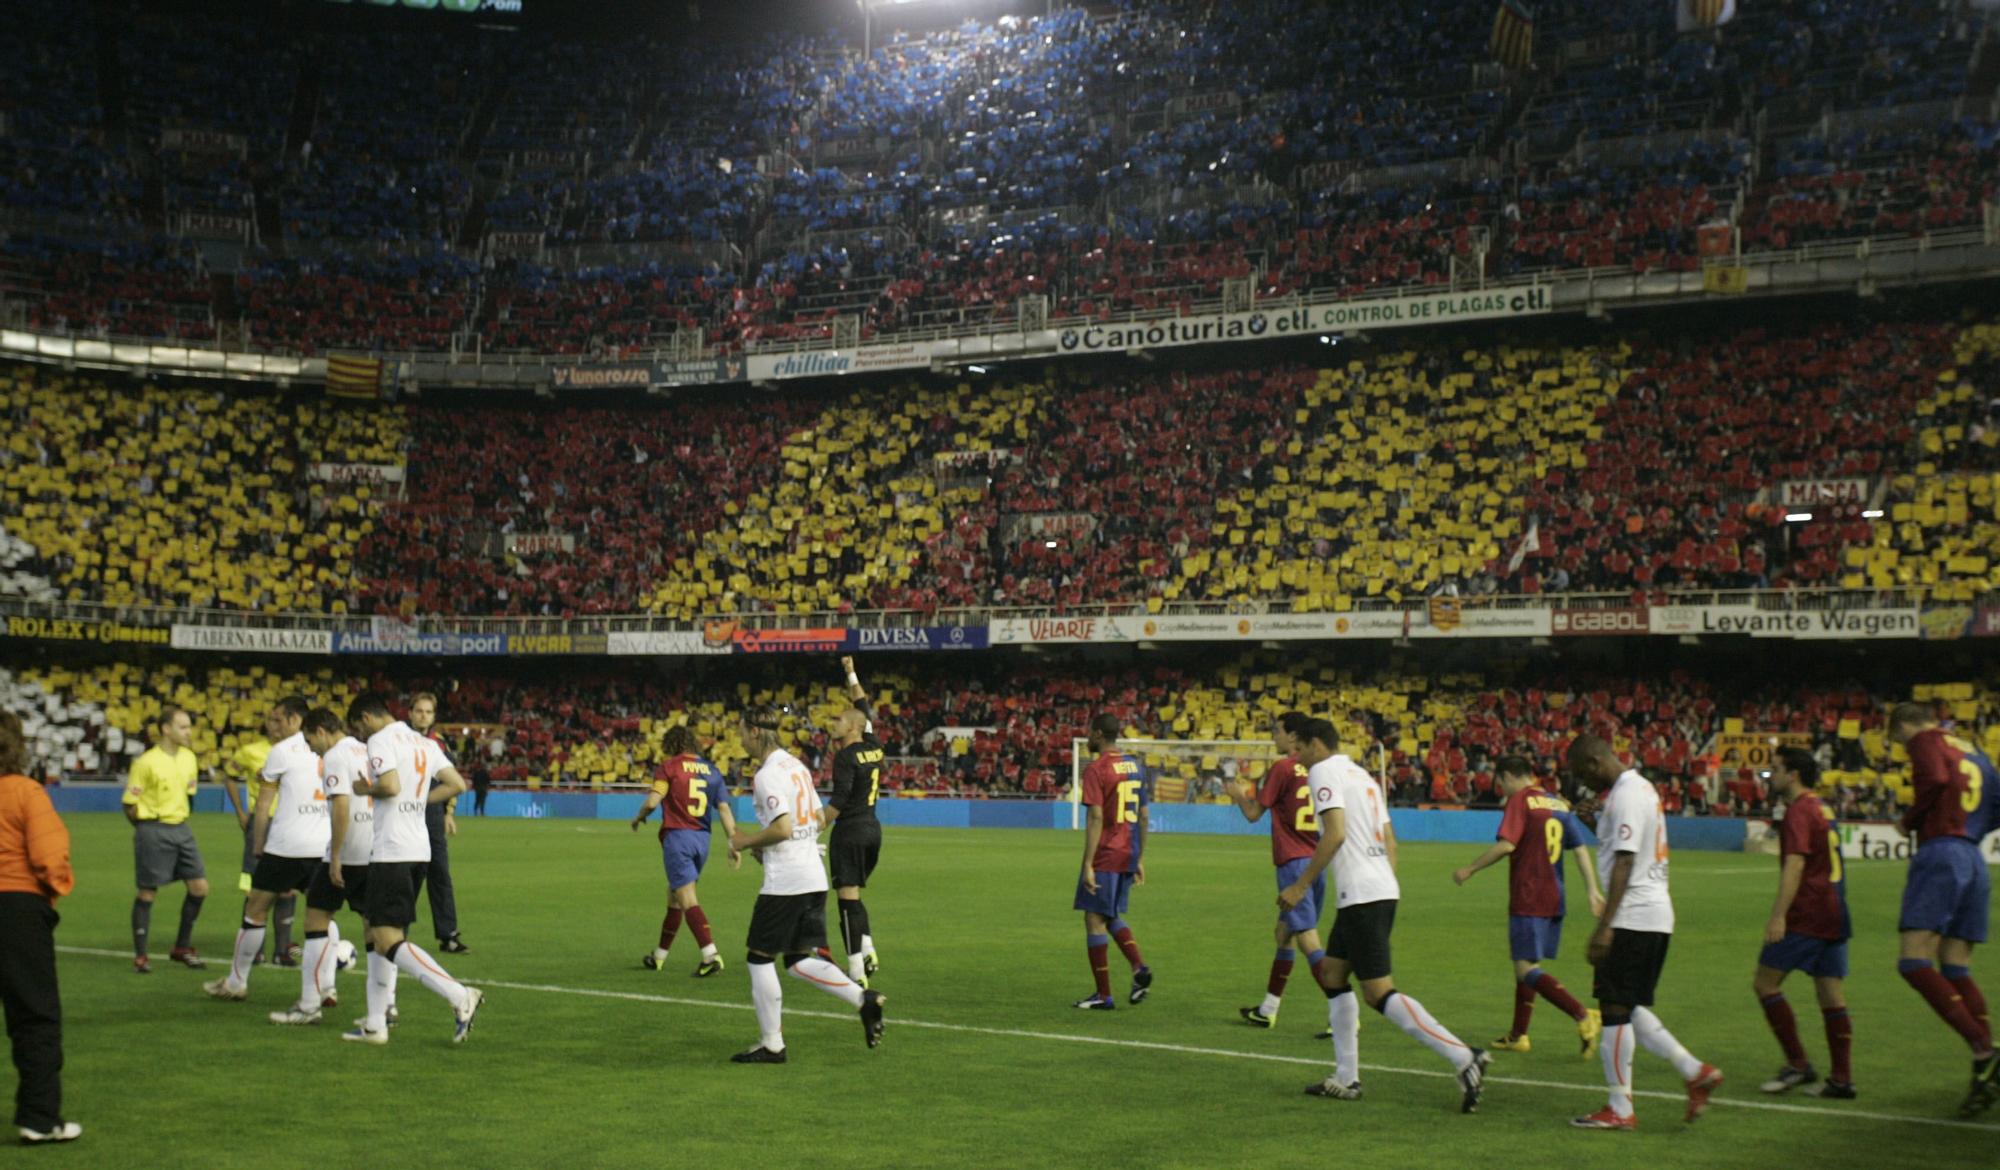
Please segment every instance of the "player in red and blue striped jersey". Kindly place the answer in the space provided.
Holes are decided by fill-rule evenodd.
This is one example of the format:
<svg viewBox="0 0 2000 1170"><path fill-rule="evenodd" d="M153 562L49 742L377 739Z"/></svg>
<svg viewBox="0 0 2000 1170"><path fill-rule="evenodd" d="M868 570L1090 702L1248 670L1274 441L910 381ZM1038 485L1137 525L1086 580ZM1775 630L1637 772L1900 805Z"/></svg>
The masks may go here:
<svg viewBox="0 0 2000 1170"><path fill-rule="evenodd" d="M1088 809L1082 866L1073 906L1085 915L1088 953L1096 991L1073 1005L1084 1010L1112 1010L1116 1007L1109 982L1108 949L1114 938L1133 969L1129 1001L1135 1005L1147 997L1154 977L1123 917L1132 886L1144 881L1146 777L1139 760L1115 748L1123 728L1116 717L1102 713L1091 722L1087 743L1096 756L1083 773L1081 802Z"/></svg>
<svg viewBox="0 0 2000 1170"><path fill-rule="evenodd" d="M1271 814L1272 859L1279 891L1302 875L1319 843L1319 824L1307 778L1307 769L1298 762L1296 736L1311 719L1301 712L1289 712L1279 717L1272 730L1273 743L1282 756L1270 766L1260 786L1241 781L1230 795L1245 819L1254 823L1268 810ZM1299 949L1304 949L1309 969L1316 971L1325 957L1316 926L1325 900L1325 877L1323 872L1297 907L1280 912L1274 932L1276 951L1267 982L1267 991L1261 1005L1239 1009L1241 1017L1252 1026L1273 1027Z"/></svg>
<svg viewBox="0 0 2000 1170"><path fill-rule="evenodd" d="M1824 1021L1831 1059L1829 1078L1816 1095L1832 1099L1851 1099L1856 1095L1851 1072L1851 1027L1843 991L1851 924L1844 892L1844 873L1837 822L1814 793L1819 780L1818 765L1811 752L1801 747L1780 748L1771 772L1772 787L1787 803L1780 831L1781 884L1765 933L1753 984L1768 1021L1785 1054L1787 1063L1760 1088L1767 1093L1780 1093L1819 1081L1799 1037L1795 1018L1780 986L1787 973L1800 970L1812 978Z"/></svg>
<svg viewBox="0 0 2000 1170"><path fill-rule="evenodd" d="M1918 839L1905 888L1900 915L1900 973L1943 1020L1965 1040L1973 1053L1972 1081L1959 1113L1967 1117L1989 1108L2000 1093L2000 1055L1996 1055L1985 1000L1970 974L1972 948L1986 939L1990 880L1973 832L1984 825L1986 790L2000 785L1993 763L1969 742L1943 730L1929 704L1909 703L1896 706L1889 719L1889 737L1904 746L1911 762L1914 797L1901 826Z"/></svg>
<svg viewBox="0 0 2000 1170"><path fill-rule="evenodd" d="M661 744L667 757L658 768L652 790L631 825L635 832L657 807L663 812L659 836L669 889L669 908L663 920L656 948L641 960L647 970L661 970L684 919L702 952L695 976L712 976L725 968L714 942L710 925L698 900L696 881L708 858L713 824L719 814L726 839L736 830L727 787L716 767L697 753L693 733L683 724L667 728ZM730 849L731 868L740 865L740 852Z"/></svg>
<svg viewBox="0 0 2000 1170"><path fill-rule="evenodd" d="M1530 1052L1529 1029L1538 994L1575 1020L1584 1058L1594 1056L1602 1027L1599 1011L1586 1008L1539 964L1557 957L1566 907L1562 862L1564 852L1574 853L1587 882L1593 916L1601 912L1603 899L1588 845L1589 837L1563 797L1539 782L1526 758L1509 754L1496 763L1498 778L1507 797L1495 844L1453 876L1461 887L1475 874L1506 857L1509 861L1509 942L1515 977L1515 1003L1512 1027L1491 1047L1516 1052Z"/></svg>

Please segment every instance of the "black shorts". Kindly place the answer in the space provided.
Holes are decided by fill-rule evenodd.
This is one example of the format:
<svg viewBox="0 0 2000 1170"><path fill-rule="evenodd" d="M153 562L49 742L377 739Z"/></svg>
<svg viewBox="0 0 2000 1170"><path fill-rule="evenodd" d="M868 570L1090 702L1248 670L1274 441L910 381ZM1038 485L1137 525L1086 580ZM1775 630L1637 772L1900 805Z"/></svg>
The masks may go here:
<svg viewBox="0 0 2000 1170"><path fill-rule="evenodd" d="M1337 910L1327 943L1327 956L1348 962L1358 980L1365 981L1387 977L1391 974L1391 938L1398 901L1394 899L1352 905Z"/></svg>
<svg viewBox="0 0 2000 1170"><path fill-rule="evenodd" d="M1608 955L1595 969L1593 995L1599 1002L1634 1007L1652 1005L1671 939L1670 933L1614 929Z"/></svg>
<svg viewBox="0 0 2000 1170"><path fill-rule="evenodd" d="M314 873L306 891L306 902L310 909L330 914L336 913L344 907L351 909L366 920L369 865L343 865L342 878L344 885L337 888L332 882L330 867L323 863Z"/></svg>
<svg viewBox="0 0 2000 1170"><path fill-rule="evenodd" d="M315 870L322 863L316 858L291 858L278 856L267 852L257 860L251 879L252 889L278 894L283 894L305 889L309 886Z"/></svg>
<svg viewBox="0 0 2000 1170"><path fill-rule="evenodd" d="M428 862L378 862L370 864L365 904L364 917L370 926L405 929L415 920L417 892Z"/></svg>
<svg viewBox="0 0 2000 1170"><path fill-rule="evenodd" d="M175 881L191 881L205 878L205 868L191 827L184 823L168 825L155 821L140 821L135 828L135 885L141 889L156 889Z"/></svg>
<svg viewBox="0 0 2000 1170"><path fill-rule="evenodd" d="M747 948L751 951L772 957L803 954L826 949L828 944L824 911L826 891L783 895L758 895L748 930Z"/></svg>
<svg viewBox="0 0 2000 1170"><path fill-rule="evenodd" d="M849 828L843 820L836 823L829 842L829 857L832 885L836 888L865 886L879 859L881 843L880 823L872 821Z"/></svg>

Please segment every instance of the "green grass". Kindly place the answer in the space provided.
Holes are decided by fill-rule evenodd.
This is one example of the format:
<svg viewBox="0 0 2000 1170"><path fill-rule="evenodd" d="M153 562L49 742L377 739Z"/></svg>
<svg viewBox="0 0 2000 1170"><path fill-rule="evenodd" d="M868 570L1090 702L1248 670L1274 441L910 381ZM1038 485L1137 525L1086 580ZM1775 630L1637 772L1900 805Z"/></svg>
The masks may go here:
<svg viewBox="0 0 2000 1170"><path fill-rule="evenodd" d="M164 965L140 979L119 956L66 952L59 961L67 1015L67 1113L87 1127L82 1143L35 1155L52 1164L221 1168L380 1163L397 1167L740 1166L1247 1166L1531 1164L1570 1167L1879 1167L1905 1156L1939 1166L1994 1165L2000 1115L1979 1129L1913 1123L1952 1117L1967 1065L1964 1047L1895 976L1893 921L1901 867L1860 864L1851 869L1858 1102L1782 1099L1797 1112L1719 1104L1695 1127L1682 1126L1678 1101L1643 1097L1637 1135L1579 1133L1563 1122L1602 1103L1599 1064L1577 1059L1570 1024L1543 1004L1531 1055L1502 1054L1481 1113L1462 1117L1447 1079L1441 1062L1369 1011L1362 1022L1365 1101L1323 1103L1300 1094L1326 1070L1323 1001L1301 969L1275 1031L1250 1030L1235 1013L1263 993L1274 892L1265 842L1253 838L1157 837L1129 916L1159 980L1148 1003L1098 1015L1068 1008L1089 987L1080 916L1069 910L1080 838L1055 832L891 830L869 899L891 1011L886 1043L871 1053L846 1007L794 979L785 981L791 1063L782 1068L731 1067L725 1057L757 1040L740 952L757 871L712 863L702 893L730 969L709 981L689 979L696 950L684 930L665 974L638 968L656 933L665 892L652 836L604 822L467 821L453 848L464 931L474 950L448 966L490 993L472 1040L454 1049L445 1005L404 979L402 1025L386 1050L339 1043L334 1025L361 1013L361 978L341 977L342 1008L318 1029L277 1029L263 1015L296 999L296 974L259 968L248 1005L207 1001L197 986L225 963L236 916L234 823L211 815L197 826L217 886L196 941L215 962L206 976ZM1749 985L1776 867L1768 858L1679 852L1674 867L1680 922L1658 1012L1692 1050L1729 1072L1723 1101L1766 1102L1754 1086L1780 1062ZM1480 1043L1506 1028L1512 1012L1500 871L1457 890L1448 876L1476 847L1407 846L1396 945L1398 982L1464 1038ZM63 902L59 945L124 953L129 947L130 829L115 815L71 816L79 892ZM1553 970L1579 993L1589 985L1576 926ZM1641 1090L1678 1092L1672 1069L1641 1052L1634 1076ZM1815 1059L1825 1052L1808 985L1790 987ZM180 896L165 890L153 922L157 952L171 939ZM594 998L524 985L614 993Z"/></svg>

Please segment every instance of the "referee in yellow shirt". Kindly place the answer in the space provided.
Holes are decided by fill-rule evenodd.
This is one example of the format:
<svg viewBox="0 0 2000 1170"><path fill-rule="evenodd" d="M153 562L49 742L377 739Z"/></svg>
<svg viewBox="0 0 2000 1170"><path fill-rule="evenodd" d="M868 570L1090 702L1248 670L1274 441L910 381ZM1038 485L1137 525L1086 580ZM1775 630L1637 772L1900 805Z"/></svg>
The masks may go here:
<svg viewBox="0 0 2000 1170"><path fill-rule="evenodd" d="M176 943L169 959L200 970L205 964L191 944L193 927L208 891L204 866L188 818L198 781L198 762L191 748L192 722L187 710L171 705L163 709L153 728L153 746L133 763L123 801L124 812L135 827L135 862L137 895L132 914L136 974L151 974L147 948L152 907L160 885L183 880L187 886Z"/></svg>

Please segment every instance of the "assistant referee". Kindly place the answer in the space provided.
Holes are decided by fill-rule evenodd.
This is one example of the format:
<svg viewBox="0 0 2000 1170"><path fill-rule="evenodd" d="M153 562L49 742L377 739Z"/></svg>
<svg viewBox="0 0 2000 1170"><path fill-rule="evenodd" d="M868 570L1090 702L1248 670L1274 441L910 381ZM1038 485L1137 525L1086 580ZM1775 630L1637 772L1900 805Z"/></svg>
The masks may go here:
<svg viewBox="0 0 2000 1170"><path fill-rule="evenodd" d="M153 904L160 885L182 880L187 885L178 934L169 959L198 970L206 966L192 945L193 927L209 889L201 856L188 820L198 782L198 762L191 748L192 720L185 708L165 706L153 726L153 746L133 763L122 803L126 817L135 827L135 863L137 895L132 912L135 974L151 974L147 948Z"/></svg>

